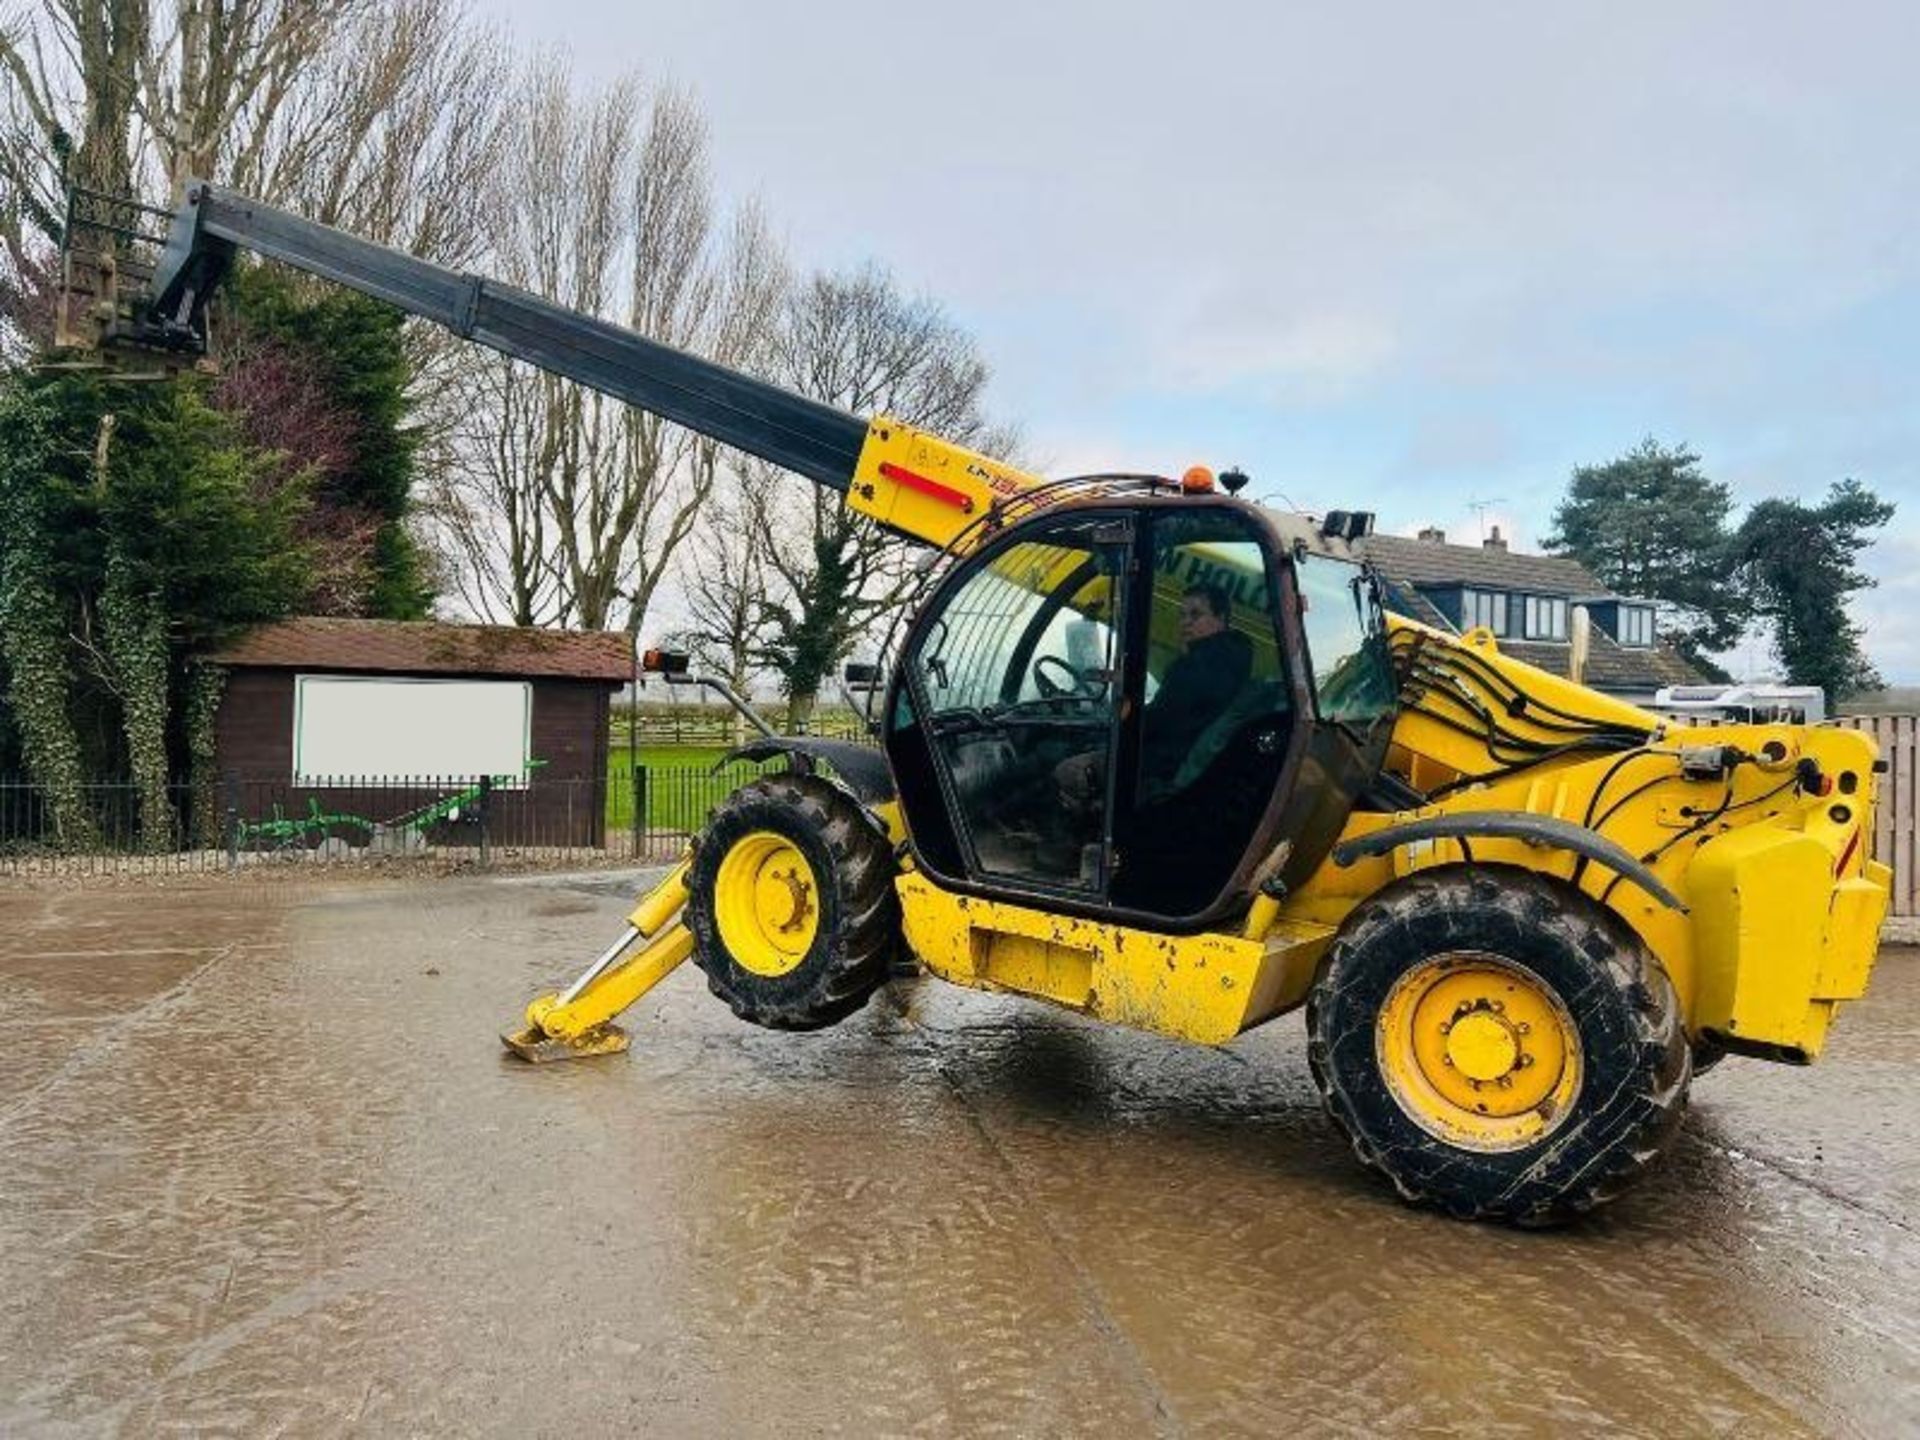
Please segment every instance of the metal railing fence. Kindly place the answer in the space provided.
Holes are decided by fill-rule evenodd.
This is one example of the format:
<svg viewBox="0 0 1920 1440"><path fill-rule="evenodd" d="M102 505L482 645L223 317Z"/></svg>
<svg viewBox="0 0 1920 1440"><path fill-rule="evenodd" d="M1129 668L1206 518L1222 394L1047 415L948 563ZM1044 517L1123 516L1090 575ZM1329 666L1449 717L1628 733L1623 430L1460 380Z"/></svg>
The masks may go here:
<svg viewBox="0 0 1920 1440"><path fill-rule="evenodd" d="M149 826L141 787L127 779L89 781L64 810L30 778L0 775L0 877L212 871L273 863L359 862L427 858L487 865L503 858L518 862L628 860L648 864L673 859L715 806L740 785L779 765L635 764L597 777L553 778L536 771L523 783L498 783L483 777L329 778L321 783L229 775L199 783L169 782L160 823ZM1920 917L1920 717L1909 715L1843 717L1839 722L1873 734L1889 769L1882 777L1873 854L1894 869L1893 916Z"/></svg>
<svg viewBox="0 0 1920 1440"><path fill-rule="evenodd" d="M270 865L381 864L423 859L458 867L519 863L671 860L727 794L769 767L735 763L717 772L709 765L637 765L594 777L551 777L536 771L524 780L478 776L280 777L225 775L200 782L172 781L157 795L128 779L89 780L63 803L26 776L0 776L0 877L126 875L230 871Z"/></svg>

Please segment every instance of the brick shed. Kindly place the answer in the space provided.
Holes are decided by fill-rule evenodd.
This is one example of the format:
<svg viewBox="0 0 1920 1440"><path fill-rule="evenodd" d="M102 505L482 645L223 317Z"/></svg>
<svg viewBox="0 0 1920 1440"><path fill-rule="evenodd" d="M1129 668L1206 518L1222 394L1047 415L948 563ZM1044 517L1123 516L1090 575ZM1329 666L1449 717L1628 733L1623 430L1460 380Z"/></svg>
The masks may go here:
<svg viewBox="0 0 1920 1440"><path fill-rule="evenodd" d="M387 822L481 777L507 777L493 801L489 834L497 843L587 846L603 844L611 695L634 677L631 642L624 634L437 623L301 618L258 627L206 660L226 668L228 678L216 720L216 762L242 820L307 812L311 798L323 808ZM447 824L434 837L437 843L460 843L459 829Z"/></svg>

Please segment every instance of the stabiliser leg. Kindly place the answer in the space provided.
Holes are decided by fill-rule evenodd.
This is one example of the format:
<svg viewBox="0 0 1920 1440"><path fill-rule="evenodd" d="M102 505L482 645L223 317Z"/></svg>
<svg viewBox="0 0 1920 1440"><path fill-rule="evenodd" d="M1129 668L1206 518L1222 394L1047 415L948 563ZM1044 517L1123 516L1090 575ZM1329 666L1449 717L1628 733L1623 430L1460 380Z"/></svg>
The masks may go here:
<svg viewBox="0 0 1920 1440"><path fill-rule="evenodd" d="M542 995L526 1007L524 1028L502 1034L502 1041L516 1056L534 1063L615 1053L628 1049L629 1035L612 1020L666 977L693 953L693 936L676 918L686 899L686 859L637 905L622 936L563 991Z"/></svg>

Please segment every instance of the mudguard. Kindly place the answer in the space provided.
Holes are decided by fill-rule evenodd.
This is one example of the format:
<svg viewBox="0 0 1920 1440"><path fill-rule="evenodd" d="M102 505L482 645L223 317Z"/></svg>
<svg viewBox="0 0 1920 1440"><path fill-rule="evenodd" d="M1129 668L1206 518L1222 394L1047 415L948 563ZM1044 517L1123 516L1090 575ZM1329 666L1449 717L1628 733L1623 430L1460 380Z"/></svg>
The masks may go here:
<svg viewBox="0 0 1920 1440"><path fill-rule="evenodd" d="M763 737L728 753L715 769L737 760L766 761L783 755L791 758L797 771L814 774L817 762L827 764L861 804L869 807L894 800L896 792L891 772L883 753L877 749L845 741L793 736Z"/></svg>

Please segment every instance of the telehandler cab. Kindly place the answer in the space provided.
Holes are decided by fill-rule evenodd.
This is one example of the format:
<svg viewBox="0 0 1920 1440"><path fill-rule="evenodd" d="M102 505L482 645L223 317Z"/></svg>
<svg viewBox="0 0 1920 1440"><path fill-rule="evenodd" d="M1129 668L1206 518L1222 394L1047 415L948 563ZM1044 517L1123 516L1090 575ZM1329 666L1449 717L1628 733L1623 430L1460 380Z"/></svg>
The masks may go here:
<svg viewBox="0 0 1920 1440"><path fill-rule="evenodd" d="M795 1031L830 1025L862 1006L906 953L944 981L1048 1001L1105 1020L1211 1046L1304 1007L1312 1072L1334 1123L1403 1196L1464 1216L1546 1225L1592 1209L1647 1169L1674 1137L1694 1071L1728 1053L1803 1064L1818 1055L1837 1005L1864 992L1888 895L1888 870L1868 858L1879 766L1870 740L1852 730L1773 724L1671 729L1653 714L1504 656L1487 630L1446 635L1388 611L1364 550L1371 516L1282 514L1222 493L1207 473L1042 480L891 418L850 415L496 283L455 273L201 183L170 213L74 198L61 322L67 344L176 362L207 353L207 302L241 247L344 284L496 349L609 393L841 491L849 508L938 552L890 644L876 725L882 748L763 735L739 754L788 764L726 799L614 944L565 990L536 999L506 1044L532 1061L625 1049L615 1017L689 957L742 1019ZM1204 712L1181 657L1198 619L1225 641ZM161 248L148 270L132 262L144 234Z"/></svg>

